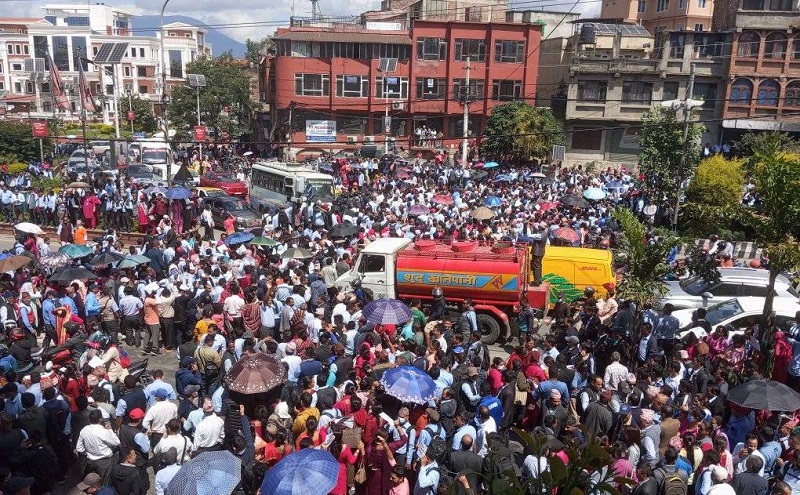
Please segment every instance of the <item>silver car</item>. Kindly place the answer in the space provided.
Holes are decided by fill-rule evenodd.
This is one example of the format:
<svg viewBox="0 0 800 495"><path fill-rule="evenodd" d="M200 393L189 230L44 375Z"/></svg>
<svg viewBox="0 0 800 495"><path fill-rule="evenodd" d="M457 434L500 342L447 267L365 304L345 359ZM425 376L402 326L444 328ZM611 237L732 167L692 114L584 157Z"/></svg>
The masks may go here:
<svg viewBox="0 0 800 495"><path fill-rule="evenodd" d="M718 282L711 284L698 277L692 277L679 281L668 281L669 292L659 303L659 309L669 302L677 309L690 309L702 307L736 297L766 297L769 278L769 271L764 269L740 268L722 268L718 270L721 276ZM775 284L776 297L792 297L797 298L798 294L787 277L779 275Z"/></svg>

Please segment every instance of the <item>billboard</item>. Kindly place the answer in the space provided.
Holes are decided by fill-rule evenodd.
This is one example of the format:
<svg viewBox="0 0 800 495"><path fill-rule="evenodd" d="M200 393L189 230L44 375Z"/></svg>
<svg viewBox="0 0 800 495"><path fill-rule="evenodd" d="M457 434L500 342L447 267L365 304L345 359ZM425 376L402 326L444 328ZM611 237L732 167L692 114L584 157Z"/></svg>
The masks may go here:
<svg viewBox="0 0 800 495"><path fill-rule="evenodd" d="M33 137L40 138L47 138L48 134L47 121L35 121L31 123Z"/></svg>
<svg viewBox="0 0 800 495"><path fill-rule="evenodd" d="M205 126L195 126L194 129L194 141L198 142L202 142L206 141L207 135Z"/></svg>
<svg viewBox="0 0 800 495"><path fill-rule="evenodd" d="M306 140L309 142L336 142L336 120L306 120Z"/></svg>

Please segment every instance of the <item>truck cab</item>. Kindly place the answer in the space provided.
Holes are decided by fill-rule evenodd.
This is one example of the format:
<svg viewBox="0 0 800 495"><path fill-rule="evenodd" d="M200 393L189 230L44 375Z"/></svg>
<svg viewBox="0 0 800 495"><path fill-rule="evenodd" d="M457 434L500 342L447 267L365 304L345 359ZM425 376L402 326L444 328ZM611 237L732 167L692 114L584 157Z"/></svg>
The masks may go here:
<svg viewBox="0 0 800 495"><path fill-rule="evenodd" d="M387 238L370 244L363 249L357 258L352 269L337 279L335 287L347 290L352 289L354 281L360 280L361 286L372 291L375 299L385 298L390 299L398 298L395 287L396 265L396 253L410 244L411 240L403 238Z"/></svg>

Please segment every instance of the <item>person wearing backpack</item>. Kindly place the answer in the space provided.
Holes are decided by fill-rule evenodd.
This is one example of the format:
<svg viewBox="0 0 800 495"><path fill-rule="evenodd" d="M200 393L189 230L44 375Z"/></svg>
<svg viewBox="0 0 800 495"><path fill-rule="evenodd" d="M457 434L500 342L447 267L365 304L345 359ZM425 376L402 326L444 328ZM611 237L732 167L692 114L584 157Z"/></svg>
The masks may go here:
<svg viewBox="0 0 800 495"><path fill-rule="evenodd" d="M678 457L678 452L675 448L671 447L664 452L664 457L662 465L653 470L653 477L655 478L659 488L659 495L688 495L688 474L681 470L677 469L676 464Z"/></svg>
<svg viewBox="0 0 800 495"><path fill-rule="evenodd" d="M445 449L448 450L445 440L446 432L444 427L439 424L440 416L439 411L429 406L425 411L425 415L428 421L428 425L419 433L419 440L416 445L416 452L415 457L417 464L421 460L426 451L430 449L435 440L436 444L443 444Z"/></svg>

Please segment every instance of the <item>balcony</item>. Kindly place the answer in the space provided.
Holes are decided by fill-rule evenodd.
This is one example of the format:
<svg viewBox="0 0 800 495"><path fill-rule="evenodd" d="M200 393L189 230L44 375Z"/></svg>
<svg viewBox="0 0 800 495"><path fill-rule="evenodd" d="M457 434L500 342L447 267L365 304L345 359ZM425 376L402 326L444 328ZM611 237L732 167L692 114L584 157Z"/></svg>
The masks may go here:
<svg viewBox="0 0 800 495"><path fill-rule="evenodd" d="M581 73L609 73L613 74L622 73L635 73L640 74L657 73L659 69L659 65L660 61L652 59L611 59L583 57L579 57L573 60L570 67L570 72Z"/></svg>

